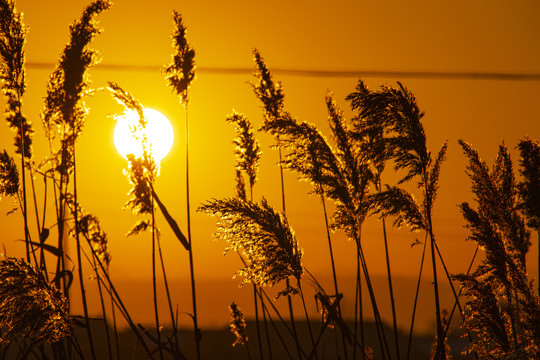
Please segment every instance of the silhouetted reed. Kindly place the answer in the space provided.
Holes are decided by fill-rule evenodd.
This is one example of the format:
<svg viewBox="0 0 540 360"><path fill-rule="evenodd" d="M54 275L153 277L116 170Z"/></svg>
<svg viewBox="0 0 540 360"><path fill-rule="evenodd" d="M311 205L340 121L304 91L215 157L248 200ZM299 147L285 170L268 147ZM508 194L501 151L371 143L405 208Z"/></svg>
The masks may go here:
<svg viewBox="0 0 540 360"><path fill-rule="evenodd" d="M509 152L505 146L501 145L491 172L480 158L478 152L465 142L459 141L469 161L467 169L472 182L472 188L478 207L475 211L468 203L463 203L459 206L471 232L470 239L476 241L485 254L485 258L471 275L463 274L454 276L464 287L466 297L464 326L476 335L467 352L475 353L479 358L504 359L534 359L540 357L540 305L538 296L534 293L532 282L527 279L526 255L530 248L530 234L526 229L525 220L520 211L520 202L518 189Z"/></svg>
<svg viewBox="0 0 540 360"><path fill-rule="evenodd" d="M21 208L24 221L24 231L27 261L31 262L31 240L28 228L27 194L26 183L26 164L32 157L32 136L34 131L31 124L22 113L22 98L26 89L25 55L24 50L27 28L23 23L22 14L16 11L14 2L10 0L1 0L0 5L0 56L2 61L0 65L0 80L2 80L2 91L7 100L6 119L10 128L16 132L15 141L15 150L21 157L21 175L22 189ZM29 165L30 177L32 181L31 169Z"/></svg>
<svg viewBox="0 0 540 360"><path fill-rule="evenodd" d="M6 120L11 128L17 133L14 144L17 152L26 159L32 159L32 136L34 131L31 124L22 113L22 98L26 89L25 55L24 50L27 28L23 21L23 17L21 13L17 12L14 1L10 0L2 0L0 3L0 56L2 60L0 67L0 78L2 81L2 91L7 99Z"/></svg>
<svg viewBox="0 0 540 360"><path fill-rule="evenodd" d="M532 231L536 231L538 239L538 245L540 248L540 146L538 142L526 137L520 141L517 147L521 153L520 162L520 172L524 180L517 185L517 190L519 194L521 202L518 206L522 211L527 220L527 225ZM538 294L540 294L540 252L539 250L538 267L538 280L537 284L538 290Z"/></svg>
<svg viewBox="0 0 540 360"><path fill-rule="evenodd" d="M265 198L260 203L245 201L235 198L225 198L227 199L209 201L198 210L218 217L218 228L215 234L216 238L222 239L228 242L226 251L234 251L241 250L242 255L246 258L247 265L239 270L237 274L245 277L244 282L252 282L262 287L268 285L273 286L291 277L299 281L303 271L301 262L302 252L299 248L294 232L290 227L286 218L269 205ZM299 289L287 285L283 290L279 292L277 297L297 293Z"/></svg>
<svg viewBox="0 0 540 360"><path fill-rule="evenodd" d="M9 196L14 198L17 200L19 193L19 175L17 167L13 158L8 154L6 150L3 150L0 154L0 196L4 197Z"/></svg>
<svg viewBox="0 0 540 360"><path fill-rule="evenodd" d="M386 139L385 146L391 155L396 171L402 170L406 172L398 184L417 178L417 187L421 190L423 198L420 204L405 190L397 186L386 186L386 190L373 195L373 211L383 217L391 215L396 216L395 225L410 225L412 230L424 230L429 236L433 277L435 306L438 343L434 359L445 359L444 329L442 325L436 259L436 247L431 215L438 188L438 183L441 164L445 159L447 144L443 144L434 161L427 147L426 137L421 120L424 114L418 107L414 95L399 82L397 89L382 85L380 91L370 91L361 80L357 86L352 105L359 109L360 116L364 119L364 131L382 131Z"/></svg>
<svg viewBox="0 0 540 360"><path fill-rule="evenodd" d="M232 302L229 307L231 314L229 322L229 326L231 331L235 336L235 340L232 346L241 345L246 345L247 350L249 355L248 339L246 331L246 323L244 319L244 315L242 311L238 307L238 305L234 302Z"/></svg>
<svg viewBox="0 0 540 360"><path fill-rule="evenodd" d="M133 154L128 154L128 167L124 172L132 186L128 193L129 199L125 205L135 214L145 216L134 225L128 233L128 235L134 235L146 230L150 229L152 237L152 276L155 324L156 328L156 337L155 341L159 351L159 356L163 360L164 356L164 348L161 336L161 329L158 310L157 293L156 260L156 238L159 236L157 227L155 223L155 207L152 192L153 185L158 174L159 165L151 155L151 151L145 133L147 121L143 113L143 106L129 93L116 84L109 82L109 87L115 99L125 106L126 110L135 111L139 116L138 122L131 130L133 134L142 146L142 154L137 157ZM152 340L155 340L145 331L143 332ZM174 315L171 314L172 321L174 327ZM163 267L163 274L166 283L165 271ZM170 296L168 298L170 304Z"/></svg>
<svg viewBox="0 0 540 360"><path fill-rule="evenodd" d="M428 148L420 109L413 94L400 83L370 91L361 79L347 98L355 115L347 120L330 93L325 97L330 133L327 139L314 124L298 121L284 108L284 92L280 82L275 81L258 50L253 50L256 71L252 89L263 106L263 123L260 129L276 137L281 183L281 212L265 200L254 201L254 186L257 180L261 150L248 117L234 112L226 118L234 127L236 197L207 201L198 210L218 217L216 237L227 241L226 250L238 252L242 265L236 275L243 278L242 283L252 283L260 360L265 358L258 311L262 310L269 358L273 359L269 328L270 323L289 358L294 359L286 340L294 340L298 359L317 359L319 355L347 359L352 346L352 358L372 359L371 344L365 344L362 289L366 287L373 312L382 359L400 358L389 246L384 218L391 216L394 226L426 232L410 328L407 354L409 358L425 250L429 244L433 274L436 332L431 357L438 360L450 357L450 349L445 342L453 315L440 308L438 270L441 264L448 278L461 282L460 299L452 286L470 342L467 352L481 359L535 359L540 357L540 302L527 275L526 258L531 246L529 229L540 234L540 149L538 142L526 137L519 142L521 181L515 178L508 148L501 146L492 171L480 158L477 151L463 141L459 141L469 161L468 169L477 209L464 202L460 207L477 248L468 272L451 277L435 240L432 221L433 205L438 193L440 170L446 156L446 142L434 156ZM151 231L153 295L156 332L135 324L111 280L109 241L96 216L85 212L78 201L76 143L83 131L88 111L84 99L92 93L87 71L97 62L96 52L88 47L98 32L96 17L112 5L107 0L94 0L70 27L70 38L49 80L41 118L51 154L36 166L33 148L33 128L22 112L22 100L26 86L24 48L27 29L12 0L0 0L0 79L7 102L5 117L15 136L14 152L21 157L20 169L7 150L0 151L0 197L13 197L23 216L26 259L0 257L0 358L5 352L5 344L17 344L18 358L34 357L59 359L84 358L76 337L87 336L92 359L98 358L92 339L85 287L89 278L97 282L110 359L113 355L113 342L107 325L108 311L105 300L110 296L114 327L116 310L125 318L148 357L186 359L178 338L178 312L173 309L155 214L157 207L189 256L194 335L197 359L201 359L201 334L198 323L192 239L191 234L188 107L191 84L195 78L195 52L188 43L182 15L173 11L172 59L162 72L186 112L186 183L187 237L154 189L160 169L143 132L147 124L140 101L114 83L107 84L116 100L138 114L139 121L131 130L143 146L142 156L129 155L125 173L131 186L125 206L140 218L127 235ZM333 277L333 293L327 293L302 263L303 253L286 216L284 168L297 173L300 180L309 182L322 202ZM387 273L394 331L395 355L390 351L364 251L363 223L373 213L382 218ZM330 230L341 230L356 244L356 269L354 329L350 328L339 306L351 295L339 290ZM173 332L162 332L158 313L156 259L159 255ZM244 345L251 360L243 312L232 302L229 326L236 339L233 345ZM292 298L301 299L312 347L302 346L293 313ZM321 314L319 327L313 331L302 287L307 280L314 288L317 308ZM84 317L70 313L70 290L74 281L79 281ZM37 237L28 225L26 178L31 182L37 229ZM381 175L389 161L401 177L397 184L383 186ZM273 300L287 296L290 324L281 316ZM326 329L340 330L342 345L336 334L333 350L323 345ZM43 207L38 207L34 177L44 180ZM71 267L65 245L68 240L75 240L77 260ZM419 200L403 186L412 179L421 195ZM484 251L482 263L471 273L476 251ZM90 277L83 275L84 255L95 273ZM332 200L336 208L329 221L325 200ZM276 299L269 298L267 287L278 287ZM55 219L45 219L54 206ZM46 258L55 260L54 266L47 266ZM116 337L117 359L121 355ZM462 310L459 300L467 301Z"/></svg>
<svg viewBox="0 0 540 360"><path fill-rule="evenodd" d="M247 200L244 178L244 174L247 176L249 183L250 200L253 201L253 188L257 179L257 175L261 153L259 142L256 140L251 123L245 116L234 111L231 115L227 116L226 121L235 125L235 129L237 136L233 141L235 147L234 151L236 158L236 194L240 200ZM259 298L264 309L264 300L257 290L257 285L253 283L254 306L255 312L255 319L260 360L264 359L261 336L259 316ZM266 314L263 308L263 315L265 328L267 337L266 337L270 358L272 358L272 355L266 318ZM242 257L240 253L237 254Z"/></svg>
<svg viewBox="0 0 540 360"><path fill-rule="evenodd" d="M84 99L88 94L88 79L87 70L97 61L96 52L88 47L90 42L99 32L95 17L112 5L109 1L97 0L86 7L80 19L74 21L70 28L70 39L63 51L58 64L49 79L42 116L42 120L51 151L50 163L52 179L57 196L55 200L58 230L58 248L62 254L57 261L57 273L66 270L64 255L64 233L66 213L66 200L70 182L72 182L74 200L77 204L77 177L75 155L75 143L83 128L87 112ZM93 359L96 358L88 314L82 267L81 247L79 232L75 231L79 281L87 332ZM69 288L64 280L63 287L64 294L69 298ZM74 212L74 218L75 228L78 229L78 213ZM57 287L61 282L57 281Z"/></svg>
<svg viewBox="0 0 540 360"><path fill-rule="evenodd" d="M57 342L71 335L71 323L69 318L67 301L56 287L48 283L42 273L22 259L14 258L3 255L0 259L0 315L0 327L2 331L1 341L24 340L28 342L27 346L33 347L44 342L51 343Z"/></svg>
<svg viewBox="0 0 540 360"><path fill-rule="evenodd" d="M189 160L189 123L188 119L189 89L191 83L195 78L195 51L188 43L186 35L187 30L180 13L173 11L173 22L174 28L172 36L174 52L171 63L164 67L163 71L166 75L166 79L175 94L179 96L181 104L183 104L185 110L186 168L186 202L187 224L187 234L188 250L190 269L194 331L194 337L197 355L197 359L201 360L201 353L200 346L201 336L198 321L196 293L195 273L193 255L193 247L191 233L190 189Z"/></svg>

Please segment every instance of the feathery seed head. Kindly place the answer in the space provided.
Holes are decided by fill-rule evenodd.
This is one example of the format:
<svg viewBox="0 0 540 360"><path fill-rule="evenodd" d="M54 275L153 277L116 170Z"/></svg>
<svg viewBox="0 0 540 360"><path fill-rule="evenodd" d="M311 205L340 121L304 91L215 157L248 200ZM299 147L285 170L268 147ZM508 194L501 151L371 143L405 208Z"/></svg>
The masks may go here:
<svg viewBox="0 0 540 360"><path fill-rule="evenodd" d="M233 112L233 114L229 115L226 120L231 123L235 124L235 129L238 135L233 142L235 145L235 153L237 161L237 168L245 172L249 178L249 182L251 189L257 180L257 176L259 161L261 154L260 145L258 141L254 136L254 133L250 122L244 115Z"/></svg>
<svg viewBox="0 0 540 360"><path fill-rule="evenodd" d="M122 89L118 84L109 82L108 87L117 101L125 106L126 109L137 112L139 118L139 122L131 131L136 134L142 145L143 152L142 156L137 158L132 154L128 154L128 169L123 171L132 185L132 187L128 194L130 198L126 206L130 208L135 214L150 214L153 208L151 187L155 179L159 172L159 166L154 160L150 154L148 147L148 142L146 136L144 136L144 129L147 123L143 113L143 107L137 99L130 93Z"/></svg>
<svg viewBox="0 0 540 360"><path fill-rule="evenodd" d="M229 322L230 331L234 334L236 338L233 346L246 344L248 340L246 329L246 323L244 319L244 315L235 302L232 302L229 307L231 314Z"/></svg>
<svg viewBox="0 0 540 360"><path fill-rule="evenodd" d="M0 196L11 196L15 197L17 195L19 188L19 177L17 168L15 164L14 159L7 154L6 150L3 150L3 152L0 152Z"/></svg>
<svg viewBox="0 0 540 360"><path fill-rule="evenodd" d="M9 341L26 339L36 343L48 342L49 343L56 342L71 334L71 329L66 300L62 296L59 290L47 282L43 274L23 260L17 258L2 256L0 260L0 309L0 327L2 331L2 341L11 342Z"/></svg>
<svg viewBox="0 0 540 360"><path fill-rule="evenodd" d="M129 199L126 205L135 214L151 214L153 209L152 192L151 187L157 175L157 169L153 160L145 153L144 153L142 158L136 158L131 154L128 155L128 169L124 170L124 172L132 186L128 194Z"/></svg>
<svg viewBox="0 0 540 360"><path fill-rule="evenodd" d="M227 250L238 251L242 248L248 264L238 271L239 275L245 276L245 282L251 282L260 286L273 285L292 276L296 279L300 279L303 269L301 261L302 257L302 252L299 248L294 232L283 214L276 212L267 202L264 198L260 204L252 201L246 201L236 198L229 198L225 199L209 201L197 210L219 217L216 237L228 241ZM295 289L286 289L287 292L295 292Z"/></svg>
<svg viewBox="0 0 540 360"><path fill-rule="evenodd" d="M88 48L89 43L100 31L95 20L97 15L111 6L110 1L96 0L84 10L83 15L70 26L70 40L64 49L59 62L49 79L45 104L41 115L47 138L50 142L58 136L60 145L54 156L57 170L63 175L68 175L72 170L74 149L75 143L82 130L87 113L87 109L84 103L84 98L92 92L87 89L89 85L88 74L88 69L97 62L97 56L95 51Z"/></svg>
<svg viewBox="0 0 540 360"><path fill-rule="evenodd" d="M518 184L518 191L520 198L520 203L519 207L525 215L528 221L527 223L529 227L540 232L540 144L527 137L519 142L518 147L521 155L520 160L520 172L524 180Z"/></svg>
<svg viewBox="0 0 540 360"><path fill-rule="evenodd" d="M172 36L175 53L172 59L172 63L166 66L164 69L165 74L167 74L166 78L175 93L180 96L182 103L186 106L189 100L188 97L188 91L191 83L195 78L195 62L194 64L195 51L192 49L187 41L186 34L186 28L183 22L181 14L173 10L173 20L175 28Z"/></svg>
<svg viewBox="0 0 540 360"><path fill-rule="evenodd" d="M280 82L274 83L271 74L258 50L254 49L253 52L257 70L255 74L257 80L257 84L251 84L256 96L262 101L264 108L265 125L263 125L263 129L267 122L276 120L279 118L283 111L284 94Z"/></svg>
<svg viewBox="0 0 540 360"><path fill-rule="evenodd" d="M33 128L31 122L26 119L22 113L22 100L26 87L25 71L24 67L25 59L24 48L26 41L26 37L27 27L24 25L22 13L17 12L14 2L10 0L1 0L0 5L0 78L2 84L2 91L7 98L6 119L9 124L10 128L16 132L15 141L14 145L18 154L23 154L26 159L32 158L32 140Z"/></svg>

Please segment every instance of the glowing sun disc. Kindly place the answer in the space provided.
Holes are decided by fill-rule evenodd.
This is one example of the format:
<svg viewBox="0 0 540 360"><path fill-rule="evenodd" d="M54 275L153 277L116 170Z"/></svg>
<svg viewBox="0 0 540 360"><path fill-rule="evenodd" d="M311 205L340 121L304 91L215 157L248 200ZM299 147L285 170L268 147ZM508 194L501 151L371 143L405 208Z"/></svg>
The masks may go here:
<svg viewBox="0 0 540 360"><path fill-rule="evenodd" d="M148 143L148 150L156 162L160 161L168 154L172 147L174 139L174 135L172 125L166 117L158 111L150 108L144 108L143 113L147 122L145 132ZM142 156L143 150L141 140L136 138L136 136L132 131L139 122L138 114L132 110L126 110L125 113L117 118L117 123L114 132L114 143L117 150L121 156L127 159L127 154L133 154L136 158Z"/></svg>

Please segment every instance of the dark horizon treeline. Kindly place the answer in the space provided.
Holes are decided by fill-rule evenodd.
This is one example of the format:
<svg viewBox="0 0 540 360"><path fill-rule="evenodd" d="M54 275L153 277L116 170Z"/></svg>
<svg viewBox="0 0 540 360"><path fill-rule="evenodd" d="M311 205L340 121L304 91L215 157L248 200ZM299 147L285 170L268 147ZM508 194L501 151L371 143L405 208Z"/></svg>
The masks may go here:
<svg viewBox="0 0 540 360"><path fill-rule="evenodd" d="M526 256L531 246L531 231L540 236L540 145L528 136L519 142L519 176L515 171L508 149L502 144L491 170L469 143L460 139L476 204L461 203L460 208L470 231L469 239L477 244L468 269L459 274L450 274L436 240L437 230L432 221L432 209L437 198L440 171L446 158L448 141L433 150L428 148L422 112L413 93L401 83L370 90L361 79L346 99L354 115L347 120L330 92L326 97L330 135L326 137L314 124L298 120L286 110L284 90L279 81L275 81L259 50L253 50L256 73L251 86L263 109L263 124L258 130L274 136L281 182L281 202L277 207L255 194L261 149L250 120L236 111L225 119L235 126L236 190L229 198L208 200L196 210L218 217L216 237L225 241L227 251L239 259L238 275L251 287L255 319L247 326L240 304L231 303L230 331L236 336L231 345L249 359L408 359L419 357L413 337L422 271L431 272L435 328L428 345L423 338L424 356L436 360L453 358L456 346L449 346L448 335L453 319L458 319L466 344L463 354L476 359L540 359L540 299L527 275ZM98 349L103 343L108 359L132 357L130 352L121 348L116 319L124 318L142 358L204 359L212 345L204 341L198 322L194 253L198 243L191 238L188 117L190 84L195 80L195 52L188 42L181 14L173 10L172 61L163 68L164 76L185 112L186 144L186 229L181 229L165 199L159 197L154 187L160 166L153 156L145 135L146 125L141 101L117 84L109 81L108 90L119 103L139 114L139 122L132 130L142 143L142 157L128 156L127 178L132 187L125 205L139 218L127 236L148 231L152 244L153 325L147 328L132 317L109 275L110 254L107 237L95 215L86 213L78 200L76 144L83 132L87 111L84 100L90 94L89 69L99 60L89 44L99 32L96 17L112 5L108 0L94 0L70 27L70 38L48 83L41 120L51 152L39 160L32 147L33 125L24 115L22 99L26 88L24 47L27 30L12 0L0 0L0 44L2 89L7 100L6 119L15 134L15 158L5 150L0 153L0 196L14 198L24 219L25 259L3 255L0 259L0 359L10 356L17 358L96 359L104 355ZM324 213L332 286L324 288L303 263L303 250L287 217L284 171L291 171L312 185ZM422 255L408 333L398 331L392 271L391 239L388 235L387 220L423 235ZM156 219L161 213L189 258L191 310L179 309L171 295ZM382 322L380 293L376 295L364 252L362 227L369 216L378 216L381 225L392 325ZM332 231L343 231L355 245L356 276L354 289L345 289L335 267ZM89 318L86 287L91 284L99 289L101 314L98 320ZM171 329L162 329L163 318L159 318L157 280L162 278ZM310 316L304 290L307 285L314 289L319 317ZM455 299L448 310L441 303L440 284L449 284ZM178 313L189 314L193 327L189 335L178 328ZM83 315L71 312L73 284L80 293ZM343 299L354 300L353 319L346 319L342 310ZM382 182L383 171L393 171L401 177L393 185ZM44 182L44 195L36 196L35 179ZM275 302L286 304L287 311L279 311ZM90 265L91 274L82 272L85 261ZM277 297L269 296L268 288L276 289ZM105 335L98 345L97 334ZM482 261L473 269L476 257ZM73 253L67 254L68 243Z"/></svg>

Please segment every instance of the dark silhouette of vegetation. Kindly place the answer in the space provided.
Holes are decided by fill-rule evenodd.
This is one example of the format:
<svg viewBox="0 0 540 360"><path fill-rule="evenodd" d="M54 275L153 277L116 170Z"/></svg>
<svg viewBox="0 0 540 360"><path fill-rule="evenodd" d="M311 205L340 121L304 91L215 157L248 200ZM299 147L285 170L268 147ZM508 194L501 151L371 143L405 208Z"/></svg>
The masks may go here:
<svg viewBox="0 0 540 360"><path fill-rule="evenodd" d="M347 98L354 115L348 120L330 92L324 100L328 111L329 138L313 124L295 119L285 108L282 84L274 79L259 51L254 49L255 79L251 86L262 107L263 122L259 130L275 137L279 160L281 195L281 210L277 210L264 196L254 197L262 150L251 122L244 115L234 112L225 119L235 127L235 196L205 201L197 210L218 217L216 237L226 241L225 252L236 252L242 264L236 275L252 285L255 319L252 331L235 301L230 303L231 346L239 345L249 358L325 359L397 359L414 356L413 331L418 297L426 250L431 264L436 327L430 359L449 359L453 354L447 341L453 313L458 308L469 343L465 353L480 359L536 359L540 357L540 303L527 272L526 258L531 246L531 231L540 235L540 145L526 136L518 144L521 179L516 178L508 149L502 144L491 171L471 145L460 139L468 164L476 208L466 203L459 205L473 240L478 246L465 273L450 275L436 241L432 213L437 196L441 168L446 157L447 142L432 156L423 125L423 114L412 92L400 83L371 91L361 79ZM185 236L166 204L168 200L158 197L155 187L161 164L153 157L145 132L147 124L142 103L112 81L107 88L121 105L137 114L139 122L131 129L142 146L142 155L129 154L125 173L131 186L126 205L139 218L127 235L150 231L152 239L152 281L155 324L149 329L135 322L111 280L109 240L96 215L85 212L78 198L76 142L83 133L87 113L84 99L93 92L87 70L98 61L96 54L88 45L99 32L96 17L112 5L107 0L94 0L70 27L70 39L50 77L41 118L51 153L37 161L33 146L33 128L22 112L22 100L25 90L24 44L27 30L12 0L0 0L0 78L7 103L4 117L15 134L13 157L8 150L0 150L0 196L14 198L15 209L23 215L25 258L0 257L0 358L15 353L17 358L70 359L101 358L95 334L105 331L108 359L124 357L116 324L117 313L128 322L130 334L144 358L202 359L211 348L202 346L197 310L195 271L190 214L189 138L188 113L190 87L195 77L195 52L186 39L186 27L179 12L173 11L172 60L163 70L165 79L186 111L186 193L187 227ZM284 171L296 172L300 180L309 182L322 203L333 283L328 292L303 263L303 250L286 214ZM398 331L390 252L393 241L387 236L386 220L425 234L406 353L404 336ZM182 332L178 325L178 309L171 297L157 223L160 212L189 257L192 312L184 312L193 318L193 350L180 341ZM381 218L393 331L384 324L365 252L364 223L370 215ZM355 246L356 278L354 289L347 289L338 281L330 231L343 231ZM158 310L157 278L160 267L166 292L171 329L165 329ZM439 270L443 269L456 297L452 312L442 309ZM85 289L90 285L98 287L101 313L98 319L90 319ZM304 290L307 283L313 288L319 317L310 316ZM81 292L82 315L73 314L71 290L74 283ZM383 184L382 175L390 163L401 177L396 184ZM354 319L345 319L341 307L343 300L354 300ZM366 288L374 323L366 322L363 306ZM43 205L37 203L35 178L44 180ZM293 301L300 302L306 319L301 321L293 314ZM287 321L275 303L287 299ZM36 228L29 227L29 206L35 211ZM480 265L472 269L477 253L484 253ZM75 262L67 252L68 244L74 244ZM255 333L258 352L249 352ZM91 276L82 272L86 261L91 269ZM459 293L455 291L452 281L462 284ZM332 215L325 202L332 201ZM271 287L277 296L268 295Z"/></svg>
<svg viewBox="0 0 540 360"><path fill-rule="evenodd" d="M540 306L538 296L534 293L532 282L528 280L525 256L530 248L530 234L526 229L525 220L520 210L517 185L509 152L505 146L501 144L492 172L481 159L477 151L461 139L460 144L469 160L468 171L478 208L474 209L467 203L463 203L459 206L471 232L470 239L478 243L485 253L485 259L471 275L462 274L454 276L464 286L466 298L464 324L475 336L468 350L480 358L501 359L537 359L540 355ZM524 182L535 180L530 178Z"/></svg>

